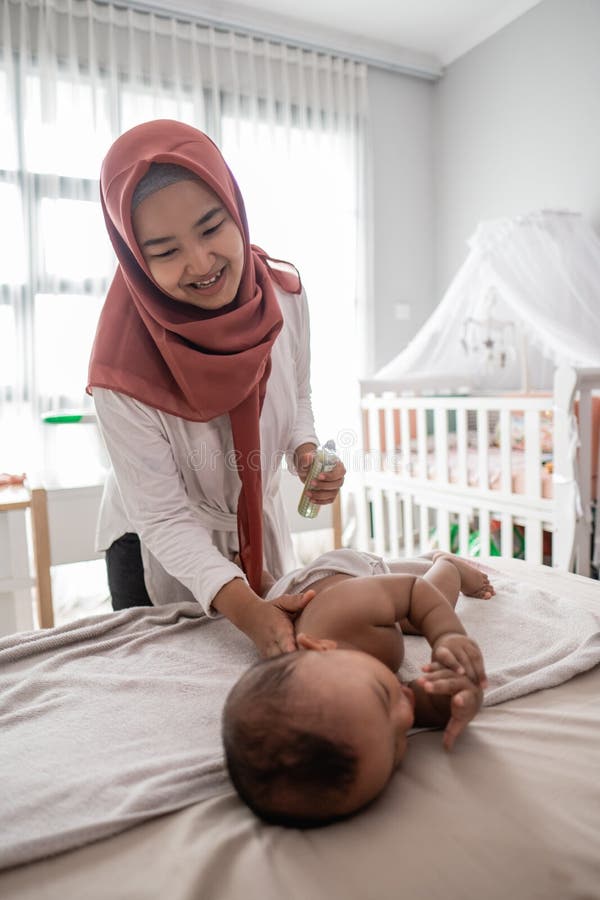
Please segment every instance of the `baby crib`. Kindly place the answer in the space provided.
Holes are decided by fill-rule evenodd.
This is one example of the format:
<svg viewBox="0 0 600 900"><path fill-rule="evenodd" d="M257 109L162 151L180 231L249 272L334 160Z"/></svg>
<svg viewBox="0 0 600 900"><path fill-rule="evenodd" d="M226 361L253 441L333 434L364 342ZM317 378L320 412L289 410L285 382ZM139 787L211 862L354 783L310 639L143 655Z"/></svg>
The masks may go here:
<svg viewBox="0 0 600 900"><path fill-rule="evenodd" d="M347 478L355 519L355 545L387 558L415 555L435 547L467 556L517 557L590 576L598 457L598 435L595 390L600 391L600 369L557 368L551 394L479 396L423 395L402 393L404 386L362 382L362 465Z"/></svg>

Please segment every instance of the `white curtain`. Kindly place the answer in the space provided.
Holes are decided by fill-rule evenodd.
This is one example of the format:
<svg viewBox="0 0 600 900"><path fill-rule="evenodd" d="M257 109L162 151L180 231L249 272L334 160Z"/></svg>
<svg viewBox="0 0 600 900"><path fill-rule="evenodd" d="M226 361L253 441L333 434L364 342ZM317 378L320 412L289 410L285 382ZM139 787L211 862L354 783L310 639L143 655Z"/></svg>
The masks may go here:
<svg viewBox="0 0 600 900"><path fill-rule="evenodd" d="M290 259L298 266L309 295L312 323L313 387L318 429L325 440L353 426L356 381L362 369L362 349L357 335L366 315L365 276L365 161L364 157L366 66L355 61L173 17L85 0L0 0L0 415L0 471L39 466L40 416L49 409L84 408L87 363L98 314L115 265L97 200L100 162L115 137L133 125L154 118L178 118L204 130L220 145L245 195L252 240L276 257ZM344 347L344 367L333 368L331 354L337 355Z"/></svg>

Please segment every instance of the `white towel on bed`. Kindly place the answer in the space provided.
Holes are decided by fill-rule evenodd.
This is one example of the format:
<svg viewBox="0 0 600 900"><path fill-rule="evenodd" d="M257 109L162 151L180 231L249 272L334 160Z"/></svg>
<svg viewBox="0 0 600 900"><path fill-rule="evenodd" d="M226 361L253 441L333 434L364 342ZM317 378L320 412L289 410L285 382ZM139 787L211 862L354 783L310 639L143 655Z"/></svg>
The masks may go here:
<svg viewBox="0 0 600 900"><path fill-rule="evenodd" d="M578 606L576 597L563 597L515 580L481 565L489 574L498 594L488 601L459 596L456 610L469 634L479 643L484 657L489 683L483 705L488 706L560 684L600 663L600 587L597 612ZM430 660L430 651L425 639L405 636L405 660L400 672L402 679L408 682L422 674L421 666Z"/></svg>
<svg viewBox="0 0 600 900"><path fill-rule="evenodd" d="M51 630L0 639L0 867L23 863L100 839L153 817L183 807L230 789L224 770L220 739L220 715L227 690L256 657L251 643L225 619L207 619L197 604L186 603L152 609L140 608L84 620ZM497 576L498 597L488 601L459 599L459 611L469 632L482 644L491 685L485 702L495 703L562 682L600 662L600 615L578 607L576 599L560 598ZM429 657L423 638L407 638L406 676Z"/></svg>

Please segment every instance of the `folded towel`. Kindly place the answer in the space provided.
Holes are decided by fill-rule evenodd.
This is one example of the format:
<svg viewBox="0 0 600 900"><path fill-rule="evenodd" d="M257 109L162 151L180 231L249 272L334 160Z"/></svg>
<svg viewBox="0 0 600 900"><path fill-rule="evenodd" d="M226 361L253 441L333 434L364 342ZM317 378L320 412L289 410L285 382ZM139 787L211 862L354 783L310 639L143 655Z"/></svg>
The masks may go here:
<svg viewBox="0 0 600 900"><path fill-rule="evenodd" d="M207 619L197 604L185 603L157 608L138 608L84 620L53 629L0 639L0 818L2 822L0 868L23 863L97 840L159 815L170 812L231 789L225 772L220 737L220 716L227 691L256 656L253 645L225 619ZM459 611L469 632L482 644L490 681L485 703L495 703L562 682L600 661L600 604L597 614L587 610L574 599L561 598L502 577L493 578L499 593L492 601L459 598ZM414 678L430 654L423 638L406 638L407 656L401 675Z"/></svg>

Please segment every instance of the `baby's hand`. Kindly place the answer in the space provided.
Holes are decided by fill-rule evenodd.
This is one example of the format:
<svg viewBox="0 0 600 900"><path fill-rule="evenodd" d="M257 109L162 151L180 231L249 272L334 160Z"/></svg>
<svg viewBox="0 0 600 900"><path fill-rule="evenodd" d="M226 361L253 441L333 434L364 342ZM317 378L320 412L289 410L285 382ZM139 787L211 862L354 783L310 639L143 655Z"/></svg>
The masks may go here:
<svg viewBox="0 0 600 900"><path fill-rule="evenodd" d="M427 666L427 673L421 677L417 681L432 699L436 696L450 696L450 715L444 732L443 743L446 750L451 750L456 740L477 713L482 705L483 695L482 689L479 685L475 684L464 674L460 675L455 670L446 668L438 663L432 663Z"/></svg>
<svg viewBox="0 0 600 900"><path fill-rule="evenodd" d="M487 687L487 679L482 655L477 643L467 636L459 633L448 633L439 638L432 647L432 663L438 663L454 671L460 675L465 675L474 683L479 685L483 688Z"/></svg>

